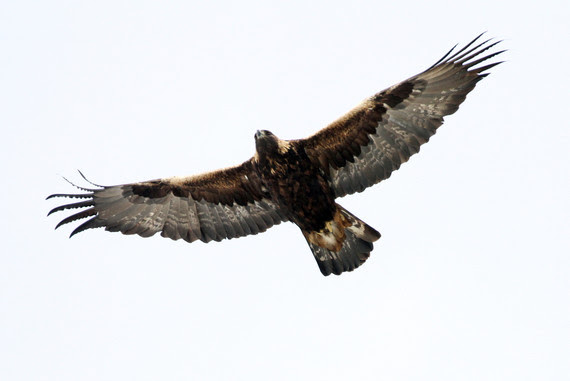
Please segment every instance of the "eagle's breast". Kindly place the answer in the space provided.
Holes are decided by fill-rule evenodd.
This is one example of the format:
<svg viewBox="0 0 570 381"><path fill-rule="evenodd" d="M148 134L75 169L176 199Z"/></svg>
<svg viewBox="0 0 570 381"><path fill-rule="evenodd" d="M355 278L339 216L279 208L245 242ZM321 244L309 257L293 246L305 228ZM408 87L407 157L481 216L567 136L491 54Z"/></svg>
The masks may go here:
<svg viewBox="0 0 570 381"><path fill-rule="evenodd" d="M277 202L286 212L289 219L297 224L301 229L309 231L317 231L325 227L326 222L332 220L336 207L334 194L326 178L326 174L314 163L309 159L303 147L297 144L291 144L285 149L259 153L258 169L262 180L273 200Z"/></svg>

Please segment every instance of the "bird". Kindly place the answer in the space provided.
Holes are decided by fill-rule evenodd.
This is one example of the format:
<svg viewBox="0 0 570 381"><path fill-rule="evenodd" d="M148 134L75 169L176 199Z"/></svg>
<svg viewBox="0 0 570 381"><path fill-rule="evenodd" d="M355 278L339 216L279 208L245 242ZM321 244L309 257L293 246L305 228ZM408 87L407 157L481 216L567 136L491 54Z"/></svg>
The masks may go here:
<svg viewBox="0 0 570 381"><path fill-rule="evenodd" d="M291 222L298 226L307 242L323 275L340 274L354 270L367 260L380 233L337 203L337 199L363 190L386 179L425 144L443 122L443 117L454 113L480 80L489 75L488 70L501 63L487 61L506 50L492 51L500 41L489 39L482 41L481 34L459 50L456 45L426 70L367 98L346 114L309 137L284 141L266 129L255 131L255 155L239 165L195 175L165 178L112 186L100 186L89 181L80 173L93 187L77 187L82 193L49 195L48 199L59 197L72 198L74 202L53 208L48 214L71 209L81 209L57 223L57 227L82 219L89 218L73 230L70 237L87 229L104 227L108 231L149 237L157 233L174 240L211 242L261 233L282 222Z"/></svg>

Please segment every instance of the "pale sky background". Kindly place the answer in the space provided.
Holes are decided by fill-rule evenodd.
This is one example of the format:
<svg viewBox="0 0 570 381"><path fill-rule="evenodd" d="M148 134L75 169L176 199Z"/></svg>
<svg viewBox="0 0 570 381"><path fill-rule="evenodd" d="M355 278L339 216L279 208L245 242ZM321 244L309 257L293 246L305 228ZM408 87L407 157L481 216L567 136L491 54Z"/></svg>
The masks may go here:
<svg viewBox="0 0 570 381"><path fill-rule="evenodd" d="M4 1L0 6L0 108L2 181L0 279L0 380L568 380L570 376L570 220L568 89L570 2L561 0L533 2L369 1L124 2L116 1ZM242 162L254 153L254 130L269 129L281 138L298 138L312 134L356 105L360 100L429 67L456 43L465 44L482 31L503 40L505 63L493 69L427 145L386 182L339 202L383 234L370 258L359 270L337 277L322 277L301 232L292 224L282 224L261 235L209 244L177 242L157 237L146 239L92 229L68 240L72 227L52 230L63 214L47 218L46 213L61 201L44 201L47 194L74 191L60 176L82 183L77 168L97 183L109 185L205 171Z"/></svg>

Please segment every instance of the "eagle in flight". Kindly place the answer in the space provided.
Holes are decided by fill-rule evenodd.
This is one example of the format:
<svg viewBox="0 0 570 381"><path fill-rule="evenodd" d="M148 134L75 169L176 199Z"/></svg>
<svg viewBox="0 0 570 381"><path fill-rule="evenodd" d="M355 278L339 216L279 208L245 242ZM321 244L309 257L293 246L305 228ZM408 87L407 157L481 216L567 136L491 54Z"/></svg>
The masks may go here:
<svg viewBox="0 0 570 381"><path fill-rule="evenodd" d="M166 178L114 186L97 186L92 189L77 187L87 193L73 194L54 194L47 198L62 197L78 199L76 202L56 207L48 214L69 209L87 208L62 220L56 227L85 218L90 218L74 229L71 236L88 229L103 227L109 231L148 237L160 232L163 237L190 242L197 240L205 242L235 238L266 231L270 227L285 221L293 222L301 229L323 275L336 274L354 270L367 260L380 233L337 203L336 199L365 189L387 178L426 143L443 122L443 117L454 113L477 83L487 75L486 71L501 62L481 64L504 51L482 54L500 42L478 42L481 35L456 52L455 47L428 69L366 99L344 116L308 138L296 140L282 140L266 129L255 132L256 151L253 157L239 165L193 176Z"/></svg>

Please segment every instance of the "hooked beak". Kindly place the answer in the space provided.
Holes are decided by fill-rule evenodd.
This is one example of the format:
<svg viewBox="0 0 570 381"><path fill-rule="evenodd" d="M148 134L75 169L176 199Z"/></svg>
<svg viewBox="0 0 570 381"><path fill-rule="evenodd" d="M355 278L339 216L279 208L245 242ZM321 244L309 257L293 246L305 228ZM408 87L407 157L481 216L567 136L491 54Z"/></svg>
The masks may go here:
<svg viewBox="0 0 570 381"><path fill-rule="evenodd" d="M268 131L264 130L257 130L255 134L255 139L257 140L259 138L264 137L268 135Z"/></svg>

